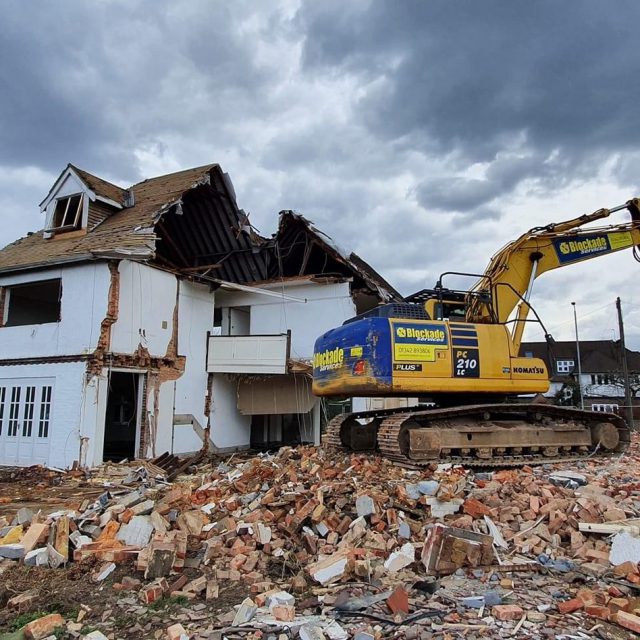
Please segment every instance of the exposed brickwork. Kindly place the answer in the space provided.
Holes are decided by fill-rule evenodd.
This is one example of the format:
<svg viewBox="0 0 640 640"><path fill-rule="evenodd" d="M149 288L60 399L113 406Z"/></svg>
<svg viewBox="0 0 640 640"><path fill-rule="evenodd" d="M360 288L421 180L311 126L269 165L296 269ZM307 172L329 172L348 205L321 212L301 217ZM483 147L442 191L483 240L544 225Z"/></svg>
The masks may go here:
<svg viewBox="0 0 640 640"><path fill-rule="evenodd" d="M97 346L88 367L88 377L95 375L99 375L102 369L105 365L105 356L109 351L111 340L111 327L116 321L118 317L120 282L120 275L118 269L118 262L112 261L107 264L110 272L110 284L108 294L107 311L105 317L102 321Z"/></svg>

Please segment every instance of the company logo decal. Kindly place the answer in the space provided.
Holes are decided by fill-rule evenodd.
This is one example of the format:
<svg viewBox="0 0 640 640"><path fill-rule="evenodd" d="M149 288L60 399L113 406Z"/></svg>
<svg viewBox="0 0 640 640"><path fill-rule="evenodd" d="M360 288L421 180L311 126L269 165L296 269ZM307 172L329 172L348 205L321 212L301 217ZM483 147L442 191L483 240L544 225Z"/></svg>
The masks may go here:
<svg viewBox="0 0 640 640"><path fill-rule="evenodd" d="M318 369L320 371L326 371L340 368L344 362L344 349L336 347L335 349L330 350L328 349L322 352L313 354L313 365L314 369Z"/></svg>
<svg viewBox="0 0 640 640"><path fill-rule="evenodd" d="M395 361L434 362L436 358L436 352L448 348L448 335L443 325L422 323L392 322L393 349Z"/></svg>
<svg viewBox="0 0 640 640"><path fill-rule="evenodd" d="M574 239L563 239L555 240L554 244L558 258L561 263L566 263L590 257L595 254L605 253L611 251L611 247L609 239L607 235L595 235L591 236L581 236Z"/></svg>
<svg viewBox="0 0 640 640"><path fill-rule="evenodd" d="M544 374L545 370L540 367L513 367L513 372L521 374Z"/></svg>

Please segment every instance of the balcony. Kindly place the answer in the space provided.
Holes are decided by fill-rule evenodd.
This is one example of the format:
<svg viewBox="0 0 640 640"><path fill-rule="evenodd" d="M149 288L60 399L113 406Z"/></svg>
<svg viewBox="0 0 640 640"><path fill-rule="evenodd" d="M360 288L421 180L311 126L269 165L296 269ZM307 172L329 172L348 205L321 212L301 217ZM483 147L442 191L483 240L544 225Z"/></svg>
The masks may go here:
<svg viewBox="0 0 640 640"><path fill-rule="evenodd" d="M207 361L207 373L271 374L286 374L290 352L291 332L285 334L263 335L246 335L224 336L208 335Z"/></svg>

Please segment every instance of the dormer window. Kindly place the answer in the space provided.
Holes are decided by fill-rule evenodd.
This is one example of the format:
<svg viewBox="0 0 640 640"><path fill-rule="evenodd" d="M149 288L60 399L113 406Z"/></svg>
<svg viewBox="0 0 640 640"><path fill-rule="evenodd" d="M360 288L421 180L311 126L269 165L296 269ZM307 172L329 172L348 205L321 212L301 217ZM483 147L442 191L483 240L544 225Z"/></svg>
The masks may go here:
<svg viewBox="0 0 640 640"><path fill-rule="evenodd" d="M82 224L83 204L83 194L77 194L57 199L55 209L50 226L48 231L52 231L61 232L81 229Z"/></svg>

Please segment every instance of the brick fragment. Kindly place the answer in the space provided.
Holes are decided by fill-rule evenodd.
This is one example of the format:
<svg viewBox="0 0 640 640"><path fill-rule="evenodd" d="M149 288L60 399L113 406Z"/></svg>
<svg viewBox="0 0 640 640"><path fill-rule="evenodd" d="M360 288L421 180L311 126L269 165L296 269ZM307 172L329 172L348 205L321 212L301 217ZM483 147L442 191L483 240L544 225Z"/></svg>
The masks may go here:
<svg viewBox="0 0 640 640"><path fill-rule="evenodd" d="M584 608L584 602L578 598L574 598L569 600L560 602L557 605L559 613L566 614L571 613L580 609Z"/></svg>
<svg viewBox="0 0 640 640"><path fill-rule="evenodd" d="M32 592L28 591L15 596L7 601L7 608L18 613L22 613L29 610L32 606L37 596L37 592Z"/></svg>
<svg viewBox="0 0 640 640"><path fill-rule="evenodd" d="M60 614L54 613L37 619L27 624L23 629L24 637L28 640L41 640L53 634L55 630L65 625L64 620Z"/></svg>
<svg viewBox="0 0 640 640"><path fill-rule="evenodd" d="M400 612L409 614L409 607L408 594L402 585L399 585L387 599L386 602L392 614L396 614Z"/></svg>
<svg viewBox="0 0 640 640"><path fill-rule="evenodd" d="M591 604L590 605L586 605L584 609L586 614L593 617L604 620L608 620L610 616L610 610L607 606Z"/></svg>
<svg viewBox="0 0 640 640"><path fill-rule="evenodd" d="M504 621L520 620L524 612L522 608L516 605L497 605L492 608L492 614L497 620Z"/></svg>
<svg viewBox="0 0 640 640"><path fill-rule="evenodd" d="M168 640L180 640L184 637L189 637L185 628L179 622L167 628L167 636Z"/></svg>
<svg viewBox="0 0 640 640"><path fill-rule="evenodd" d="M622 611L618 611L613 617L613 618L616 623L624 628L634 632L640 634L640 616Z"/></svg>

